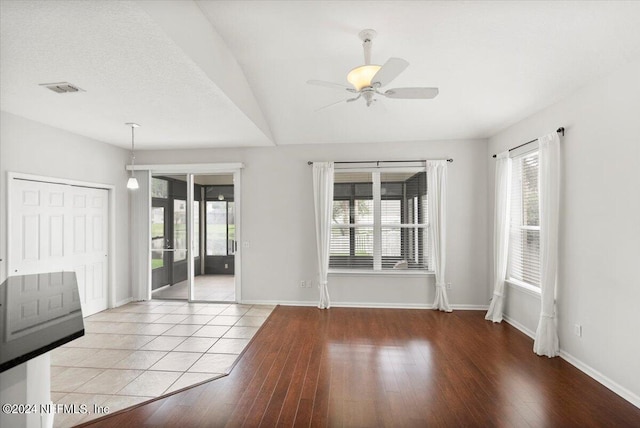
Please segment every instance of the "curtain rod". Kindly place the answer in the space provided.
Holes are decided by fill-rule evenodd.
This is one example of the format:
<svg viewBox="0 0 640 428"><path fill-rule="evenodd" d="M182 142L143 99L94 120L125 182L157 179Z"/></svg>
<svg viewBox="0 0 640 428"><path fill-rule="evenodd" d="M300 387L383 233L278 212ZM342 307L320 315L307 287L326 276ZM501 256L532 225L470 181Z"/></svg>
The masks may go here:
<svg viewBox="0 0 640 428"><path fill-rule="evenodd" d="M419 162L423 162L426 160L422 159L420 160L402 160L380 161L346 161L334 162L334 164L347 164L368 163L377 163L375 164L384 163L400 163ZM442 159L440 160L445 160L450 163L454 162L452 157L447 159ZM307 161L308 165L311 165L315 162L311 161Z"/></svg>
<svg viewBox="0 0 640 428"><path fill-rule="evenodd" d="M514 147L508 150L511 151L512 151L531 143L532 143L538 140L538 138L532 140L515 147ZM565 127L561 127L557 129L556 132L562 134L563 137L565 132ZM495 154L491 157L495 158L498 156Z"/></svg>

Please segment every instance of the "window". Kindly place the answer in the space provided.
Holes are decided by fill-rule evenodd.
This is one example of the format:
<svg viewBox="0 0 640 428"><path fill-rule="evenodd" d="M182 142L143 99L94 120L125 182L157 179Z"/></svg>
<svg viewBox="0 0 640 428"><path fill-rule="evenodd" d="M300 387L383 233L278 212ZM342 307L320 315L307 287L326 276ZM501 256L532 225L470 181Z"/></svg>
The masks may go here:
<svg viewBox="0 0 640 428"><path fill-rule="evenodd" d="M334 194L330 254L330 269L357 269L370 270L411 269L428 270L426 183L426 173L422 170L411 168L405 170L394 168L394 172L366 171L349 172L336 170L334 177Z"/></svg>
<svg viewBox="0 0 640 428"><path fill-rule="evenodd" d="M206 201L206 217L207 221L206 228L206 256L225 256L234 254L235 230L234 202L225 200L217 200L213 201Z"/></svg>
<svg viewBox="0 0 640 428"><path fill-rule="evenodd" d="M174 238L174 262L185 260L187 253L186 248L187 250L186 217L186 200L174 199L174 213L173 224L174 228L173 232Z"/></svg>
<svg viewBox="0 0 640 428"><path fill-rule="evenodd" d="M511 184L511 194L510 233L508 265L508 278L536 287L540 287L540 233L539 210L538 173L539 168L538 157L538 151L513 158Z"/></svg>
<svg viewBox="0 0 640 428"><path fill-rule="evenodd" d="M169 190L169 184L167 180L157 178L153 177L151 185L151 196L157 198L168 198Z"/></svg>
<svg viewBox="0 0 640 428"><path fill-rule="evenodd" d="M152 269L160 268L164 266L164 251L163 251L165 243L165 216L164 207L152 207L151 218L151 228L152 250Z"/></svg>
<svg viewBox="0 0 640 428"><path fill-rule="evenodd" d="M200 201L194 201L193 222L194 220L193 234L194 234L193 238L194 244L194 257L200 257Z"/></svg>

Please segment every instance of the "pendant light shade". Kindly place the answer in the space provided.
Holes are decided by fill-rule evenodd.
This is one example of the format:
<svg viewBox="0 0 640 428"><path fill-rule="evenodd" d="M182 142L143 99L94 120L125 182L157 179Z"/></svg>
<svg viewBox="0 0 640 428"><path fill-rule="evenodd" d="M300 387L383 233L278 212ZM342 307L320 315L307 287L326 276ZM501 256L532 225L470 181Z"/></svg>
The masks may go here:
<svg viewBox="0 0 640 428"><path fill-rule="evenodd" d="M133 190L135 190L139 188L139 185L137 179L134 177L129 177L129 178L127 182L127 188Z"/></svg>
<svg viewBox="0 0 640 428"><path fill-rule="evenodd" d="M134 123L126 123L124 124L131 127L132 142L131 143L131 174L128 180L127 185L127 189L135 190L139 188L139 184L137 180L134 175L134 170L133 168L135 164L134 137L134 129L141 125Z"/></svg>

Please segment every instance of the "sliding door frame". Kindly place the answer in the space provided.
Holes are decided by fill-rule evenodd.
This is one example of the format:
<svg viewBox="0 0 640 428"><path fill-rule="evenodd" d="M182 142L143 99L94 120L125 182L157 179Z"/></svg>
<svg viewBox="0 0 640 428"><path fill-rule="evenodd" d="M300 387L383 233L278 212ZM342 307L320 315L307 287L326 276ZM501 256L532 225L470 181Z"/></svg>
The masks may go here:
<svg viewBox="0 0 640 428"><path fill-rule="evenodd" d="M213 175L228 174L234 176L234 192L236 223L236 240L242 244L242 214L241 191L241 172L244 166L242 163L214 163L210 164L169 164L147 165L127 165L126 169L130 171L145 171L149 177L156 175L173 175L178 174L187 176L187 216L189 220L187 229L188 255L188 281L189 285L188 302L199 301L193 299L194 273L193 234L193 210L194 192L193 185L194 175ZM242 273L242 245L238 245L235 256L235 298L237 303L242 303L242 289L241 285ZM150 234L145 236L146 244L140 246L141 251L146 250L146 255L140 254L139 260L147 260L147 265L137 267L142 272L149 272L146 279L149 298L151 294L152 279L150 266L151 244ZM151 213L152 199L149 191L147 205L147 213ZM150 222L147 222L147 228L150 228ZM149 188L151 183L149 179Z"/></svg>

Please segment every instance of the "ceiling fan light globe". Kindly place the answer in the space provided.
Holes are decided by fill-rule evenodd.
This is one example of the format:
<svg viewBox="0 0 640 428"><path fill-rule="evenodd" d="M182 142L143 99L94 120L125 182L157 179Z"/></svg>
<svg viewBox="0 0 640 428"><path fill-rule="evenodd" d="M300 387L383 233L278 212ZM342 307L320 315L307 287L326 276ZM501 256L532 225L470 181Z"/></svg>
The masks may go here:
<svg viewBox="0 0 640 428"><path fill-rule="evenodd" d="M363 88L371 86L371 80L376 74L381 67L380 65L363 65L353 69L348 73L347 78L348 82L353 85L356 90L359 91Z"/></svg>

